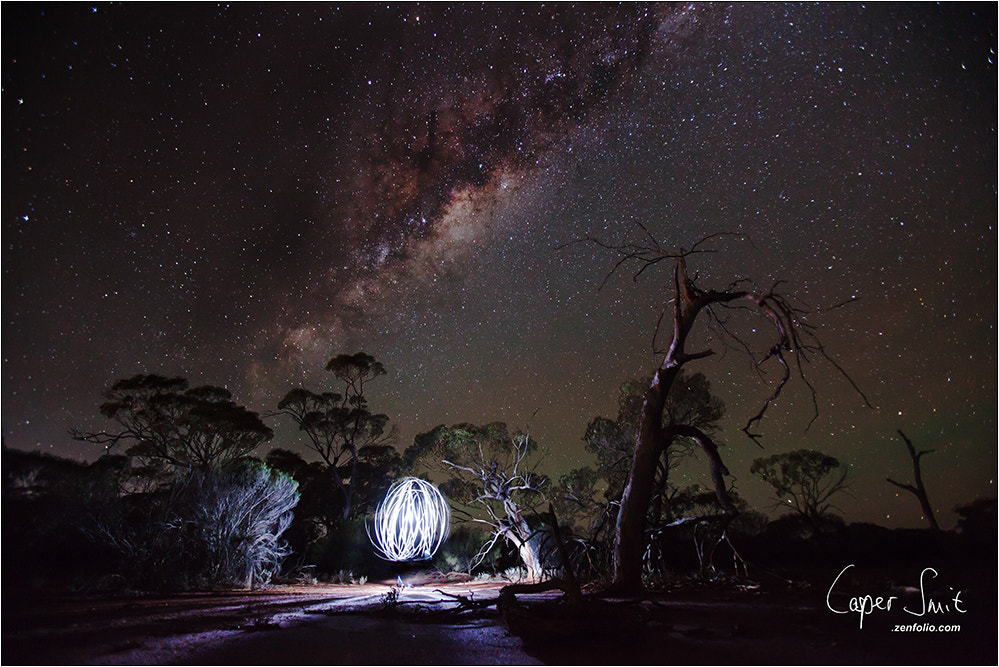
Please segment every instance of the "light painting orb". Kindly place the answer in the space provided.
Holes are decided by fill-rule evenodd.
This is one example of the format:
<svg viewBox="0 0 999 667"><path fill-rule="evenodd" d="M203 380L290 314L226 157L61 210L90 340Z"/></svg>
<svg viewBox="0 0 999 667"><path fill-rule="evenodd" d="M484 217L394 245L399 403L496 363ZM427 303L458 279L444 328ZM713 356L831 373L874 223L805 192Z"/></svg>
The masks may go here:
<svg viewBox="0 0 999 667"><path fill-rule="evenodd" d="M388 560L397 562L421 560L429 560L447 537L450 525L450 508L446 499L434 485L422 479L408 477L397 481L391 486L386 496L376 509L373 521L373 536L369 530L369 536L380 556Z"/></svg>

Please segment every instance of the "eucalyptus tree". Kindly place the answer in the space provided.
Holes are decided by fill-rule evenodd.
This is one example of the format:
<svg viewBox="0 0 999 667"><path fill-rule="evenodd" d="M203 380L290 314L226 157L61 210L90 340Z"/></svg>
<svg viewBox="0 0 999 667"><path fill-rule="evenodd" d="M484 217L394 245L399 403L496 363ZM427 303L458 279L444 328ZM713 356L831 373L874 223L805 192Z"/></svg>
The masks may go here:
<svg viewBox="0 0 999 667"><path fill-rule="evenodd" d="M116 426L97 432L72 431L75 439L103 446L105 454L93 467L96 472L80 499L87 517L81 522L82 531L117 555L119 573L136 586L163 589L217 584L253 586L268 582L279 569L288 550L282 538L299 498L297 482L252 458L251 454L274 435L257 414L235 403L227 389L208 385L190 388L185 378L154 375L138 375L112 383L99 412ZM123 446L124 456L111 453Z"/></svg>
<svg viewBox="0 0 999 667"><path fill-rule="evenodd" d="M835 508L832 498L847 488L848 469L836 458L815 450L802 449L755 459L749 472L767 483L774 492L776 499L775 506L788 509L791 513L804 519L817 531Z"/></svg>
<svg viewBox="0 0 999 667"><path fill-rule="evenodd" d="M603 564L613 551L615 526L621 499L626 485L639 431L641 412L645 388L651 383L649 377L626 381L620 386L618 396L618 413L614 420L599 415L590 421L583 437L585 448L596 456L596 466L580 468L560 476L556 495L563 514L586 523L579 540L585 542L589 560ZM668 397L663 413L664 427L671 428L681 425L698 428L707 433L714 433L718 422L725 414L725 404L711 392L710 381L700 372L679 374L674 390ZM693 455L697 444L692 438L678 434L669 447L664 448L656 464L654 486L646 518L646 533L650 535L675 518L673 499L678 490L670 476L683 460Z"/></svg>
<svg viewBox="0 0 999 667"><path fill-rule="evenodd" d="M316 392L303 388L296 388L289 391L279 403L277 413L291 418L305 435L305 446L320 457L340 494L340 515L345 520L355 512L358 490L362 485L374 483L372 479L362 480L365 470L389 474L385 468L399 462L391 445L395 436L395 428L388 429L389 416L370 410L365 390L368 383L386 374L385 367L372 356L361 352L352 355L342 354L334 357L326 364L326 370L332 373L338 384L337 391Z"/></svg>
<svg viewBox="0 0 999 667"><path fill-rule="evenodd" d="M616 507L624 492L640 426L641 412L645 389L651 382L651 378L641 378L624 382L619 389L617 418L613 420L603 417L596 417L588 424L584 437L585 448L597 456L597 473L606 483L605 497ZM710 382L704 374L681 372L676 379L674 388L667 398L662 415L664 428L689 427L711 434L715 433L719 420L725 415L725 405L721 399L712 394ZM648 518L650 523L673 520L669 498L675 490L670 481L670 475L684 459L691 456L696 448L696 440L681 430L668 448L664 448L657 463L653 495Z"/></svg>
<svg viewBox="0 0 999 667"><path fill-rule="evenodd" d="M101 414L115 424L116 428L93 432L71 431L75 439L100 445L109 453L120 445L126 447L124 453L147 464L164 465L185 469L209 469L249 455L259 446L273 437L273 431L266 426L257 413L235 403L229 391L223 388L209 385L189 388L186 378L141 374L114 382L105 395L106 400L100 407Z"/></svg>

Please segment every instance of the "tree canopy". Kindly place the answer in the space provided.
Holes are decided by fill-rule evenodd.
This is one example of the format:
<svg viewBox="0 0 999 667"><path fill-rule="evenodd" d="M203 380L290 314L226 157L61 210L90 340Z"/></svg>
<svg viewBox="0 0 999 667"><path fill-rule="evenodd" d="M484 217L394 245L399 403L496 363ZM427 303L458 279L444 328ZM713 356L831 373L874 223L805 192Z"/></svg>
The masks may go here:
<svg viewBox="0 0 999 667"><path fill-rule="evenodd" d="M127 444L126 454L148 463L167 464L178 467L207 469L246 456L274 436L272 430L263 423L258 414L233 402L229 390L209 385L189 388L186 378L139 374L130 378L116 381L105 394L107 400L100 407L101 414L118 425L119 429L96 432L73 431L74 438L104 446L108 452L119 444Z"/></svg>
<svg viewBox="0 0 999 667"><path fill-rule="evenodd" d="M815 450L802 449L753 460L750 472L771 486L777 498L777 506L787 506L793 513L805 518L816 528L834 508L831 500L833 496L846 488L847 469L836 458Z"/></svg>
<svg viewBox="0 0 999 667"><path fill-rule="evenodd" d="M617 417L613 420L597 416L588 424L584 437L585 448L597 456L597 475L607 482L606 496L610 501L620 498L627 480L638 437L645 390L651 382L651 378L640 378L624 382L619 388ZM682 426L699 429L707 433L713 433L718 422L725 414L725 403L711 392L710 382L704 374L680 372L663 412L663 427ZM677 466L682 458L691 454L696 444L689 435L678 433L677 437L664 448L657 474L657 487L664 489L670 472Z"/></svg>
<svg viewBox="0 0 999 667"><path fill-rule="evenodd" d="M360 352L354 354L343 354L333 357L325 366L339 382L339 393L330 391L319 393L303 388L295 388L289 391L278 404L278 414L290 417L306 436L305 445L321 458L341 495L342 518L346 518L354 512L356 491L364 482L360 481L364 472L385 471L386 465L396 463L398 456L391 444L395 434L394 429L387 429L389 418L386 414L372 412L369 408L364 385L376 378L386 374L385 368L370 355ZM369 478L366 485L371 486L372 482Z"/></svg>

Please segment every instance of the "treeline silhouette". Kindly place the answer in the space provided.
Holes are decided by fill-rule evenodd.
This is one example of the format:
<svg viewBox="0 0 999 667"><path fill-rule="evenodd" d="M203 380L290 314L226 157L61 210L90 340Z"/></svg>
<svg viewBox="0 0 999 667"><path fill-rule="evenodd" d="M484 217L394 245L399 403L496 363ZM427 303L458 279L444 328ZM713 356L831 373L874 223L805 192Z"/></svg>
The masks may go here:
<svg viewBox="0 0 999 667"><path fill-rule="evenodd" d="M266 418L289 419L298 426L305 455L279 447L259 453L274 434L258 414L235 403L227 390L212 386L190 387L185 379L142 374L112 383L99 410L112 426L97 432L72 431L75 438L92 444L103 454L91 464L3 447L3 574L6 587L85 587L114 590L175 590L226 587L248 588L275 582L350 582L394 577L408 567L379 560L369 542L364 523L393 481L408 474L434 478L448 494L459 525L432 561L417 564L424 569L471 576L520 568L533 580L570 575L578 581L608 583L612 575L616 517L628 473L646 378L622 384L616 418L594 417L583 439L595 462L552 479L536 472L538 443L502 424L440 426L420 435L401 454L387 416L370 409L365 386L387 372L372 356L339 354L327 363L335 391L292 388ZM821 580L848 563L867 562L886 568L930 566L937 562L964 563L969 576L980 576L982 562L995 565L996 501L981 499L956 509L960 519L955 530L893 530L868 524L847 524L836 514L833 499L845 487L846 471L834 457L803 449L756 460L751 472L772 486L777 504L791 511L771 521L729 488L726 494L696 485L679 488L671 472L698 449L682 437L661 457L645 522L643 585L664 588L683 583L755 578L782 585L813 576ZM702 374L680 374L663 418L712 434L725 409Z"/></svg>

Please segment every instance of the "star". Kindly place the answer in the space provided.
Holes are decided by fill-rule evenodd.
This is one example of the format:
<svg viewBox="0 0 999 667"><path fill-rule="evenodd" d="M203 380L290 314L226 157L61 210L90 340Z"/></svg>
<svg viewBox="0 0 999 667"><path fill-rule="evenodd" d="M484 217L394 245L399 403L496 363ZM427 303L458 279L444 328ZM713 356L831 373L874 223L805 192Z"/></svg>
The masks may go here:
<svg viewBox="0 0 999 667"><path fill-rule="evenodd" d="M775 449L817 448L867 472L860 501L843 501L848 517L918 525L917 509L895 501L881 481L899 464L890 440L898 427L952 458L937 462L944 512L976 495L995 495L988 474L995 427L995 340L988 309L956 306L994 303L996 146L990 92L994 90L993 40L979 5L638 5L430 5L418 8L359 4L344 7L186 4L155 12L130 4L101 6L101 31L79 18L99 6L5 4L5 82L20 107L5 126L5 188L13 214L4 219L4 445L90 459L95 454L65 437L69 427L99 427L101 394L114 379L139 373L179 375L227 387L250 408L266 414L291 385L322 387L331 355L366 350L390 370L373 402L399 426L399 447L436 424L505 422L526 427L551 451L546 463L554 474L591 461L580 440L591 418L614 415L619 384L649 375L656 364L651 341L669 289L669 271L606 278L617 258L578 241L590 237L617 244L652 237L667 247L688 247L707 234L736 230L747 238L695 258L699 286L719 289L746 277L762 287L779 281L815 311L809 323L881 410L872 412L854 403L834 368L818 387L820 416L814 429L807 399L782 400L766 443ZM743 480L757 449L740 441L738 428L773 388L736 349L695 362L727 405L726 465ZM298 433L278 425L274 446L296 448ZM684 470L695 484L703 469ZM749 499L764 503L747 481Z"/></svg>

